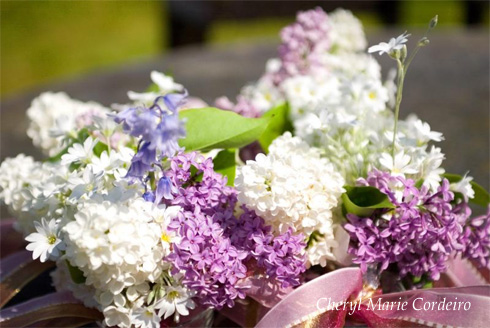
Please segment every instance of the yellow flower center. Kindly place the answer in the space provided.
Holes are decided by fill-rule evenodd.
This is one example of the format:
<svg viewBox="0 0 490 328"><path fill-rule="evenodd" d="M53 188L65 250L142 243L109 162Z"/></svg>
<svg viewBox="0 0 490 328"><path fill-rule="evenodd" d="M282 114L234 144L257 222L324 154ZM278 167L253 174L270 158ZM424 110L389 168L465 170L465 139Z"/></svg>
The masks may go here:
<svg viewBox="0 0 490 328"><path fill-rule="evenodd" d="M161 238L161 240L166 242L169 243L170 243L171 239L171 238L168 234L164 233L162 233Z"/></svg>
<svg viewBox="0 0 490 328"><path fill-rule="evenodd" d="M48 242L51 246L52 245L56 242L57 239L56 236L52 235L48 237Z"/></svg>
<svg viewBox="0 0 490 328"><path fill-rule="evenodd" d="M172 291L168 293L168 298L173 300L174 299L178 297L179 296L179 292L177 291Z"/></svg>

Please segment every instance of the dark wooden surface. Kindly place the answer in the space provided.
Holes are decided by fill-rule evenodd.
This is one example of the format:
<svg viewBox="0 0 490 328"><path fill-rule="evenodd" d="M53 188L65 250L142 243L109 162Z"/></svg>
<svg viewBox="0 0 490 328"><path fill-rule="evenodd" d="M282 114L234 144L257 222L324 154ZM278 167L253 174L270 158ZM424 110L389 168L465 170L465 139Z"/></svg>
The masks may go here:
<svg viewBox="0 0 490 328"><path fill-rule="evenodd" d="M412 111L428 122L433 129L444 133L446 140L440 144L447 158L443 165L448 172L463 174L467 171L488 190L489 184L489 34L488 30L437 30L430 36L431 44L419 52L408 73L401 111L402 118ZM209 102L222 94L233 98L243 85L258 78L263 71L266 60L276 55L277 39L249 44L232 44L215 47L198 46L178 49L160 57L150 58L122 66L41 87L1 100L1 159L23 152L41 159L40 153L33 147L31 141L25 134L27 123L24 113L33 98L43 91L66 91L70 96L85 101L94 100L106 105L125 102L127 90L142 91L149 85L149 72L154 69L170 73L181 83L187 87L191 95L200 97ZM367 32L371 44L386 40L401 33L402 29ZM395 63L386 56L378 57L384 68L384 74ZM411 46L422 31L411 31L413 36Z"/></svg>

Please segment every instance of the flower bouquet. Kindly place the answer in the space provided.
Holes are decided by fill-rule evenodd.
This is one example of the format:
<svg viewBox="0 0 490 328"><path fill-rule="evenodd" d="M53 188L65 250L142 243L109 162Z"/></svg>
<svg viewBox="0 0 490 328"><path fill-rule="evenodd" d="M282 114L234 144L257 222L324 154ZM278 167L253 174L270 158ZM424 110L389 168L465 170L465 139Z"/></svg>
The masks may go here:
<svg viewBox="0 0 490 328"><path fill-rule="evenodd" d="M412 115L403 121L399 117L404 78L416 52L430 42L426 34L409 55L406 45L409 33L368 48L361 23L348 11L338 10L328 14L319 8L298 14L296 22L282 29L279 57L268 61L264 75L256 82L243 88L235 103L223 97L212 108L192 96L171 77L152 71L152 86L144 93L128 92L129 102L107 108L96 103L81 103L62 93L44 93L34 100L27 112L30 122L27 133L48 158L42 163L22 154L5 160L0 167L0 198L15 218L14 228L25 237L27 251L14 252L2 259L2 298L1 323L8 326L75 326L97 321L104 326L135 327L209 326L215 309L242 325L340 327L346 322L393 326L451 324L470 327L483 324L482 313L489 304L488 285L470 289L428 289L439 281L459 286L482 278L473 266L464 273L454 270L470 262L487 268L490 246L490 214L472 217L469 202L488 208L490 195L469 176L447 174L441 166L445 155L431 143L443 140L442 133L431 131L429 124ZM474 303L470 319L460 320L452 313L442 318L425 309L421 312L368 308L384 297L398 303L415 298L425 302L441 295ZM26 283L49 268L56 292L21 304L6 304ZM386 54L396 62L397 71L382 82L380 66L370 53ZM430 22L429 31L436 26L437 17Z"/></svg>

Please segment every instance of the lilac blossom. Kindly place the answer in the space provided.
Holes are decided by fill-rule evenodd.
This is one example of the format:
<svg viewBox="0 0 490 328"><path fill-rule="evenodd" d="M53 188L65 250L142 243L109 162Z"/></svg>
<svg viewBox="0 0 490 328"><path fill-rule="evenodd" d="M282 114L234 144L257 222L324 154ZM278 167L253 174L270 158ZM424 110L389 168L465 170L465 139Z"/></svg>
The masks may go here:
<svg viewBox="0 0 490 328"><path fill-rule="evenodd" d="M302 74L307 74L317 67L322 65L320 61L321 56L329 50L330 44L328 35L329 27L327 14L319 7L315 9L298 13L296 22L282 29L280 34L282 42L279 48L279 54L282 64L280 69L275 76L275 82L279 83L287 77Z"/></svg>
<svg viewBox="0 0 490 328"><path fill-rule="evenodd" d="M291 230L275 238L272 234L270 226L265 226L264 220L245 208L241 208L242 214L237 216L235 212L237 201L236 192L233 188L226 185L226 178L213 171L213 161L194 152L187 154L180 154L171 159L171 168L167 173L176 190L172 191L173 199L164 200L169 205L179 205L184 210L169 224L169 230L175 231L182 237L180 241L174 244L171 253L167 258L174 266L176 271L184 272L183 284L195 291L202 304L220 308L226 305L232 307L236 298L244 298L246 289L237 284L252 274L261 273L276 281L284 287L299 285L299 275L305 271L304 235L293 235Z"/></svg>
<svg viewBox="0 0 490 328"><path fill-rule="evenodd" d="M477 261L481 267L488 267L490 263L489 256L490 258L490 206L486 213L487 214L470 219L467 225L466 225L462 240L465 246L463 253L463 257L469 259Z"/></svg>
<svg viewBox="0 0 490 328"><path fill-rule="evenodd" d="M260 85L263 84L267 93L275 88L288 78L299 75L306 75L310 74L314 75L325 70L324 56L330 49L331 44L329 35L330 23L327 15L319 6L315 9L298 13L296 21L290 25L281 30L280 35L282 41L278 49L279 55L279 60L268 66L267 71L261 78L257 84L251 90L258 89L254 92L262 93ZM275 102L273 99L277 97L270 94L266 96L268 104L265 108L256 101L246 88L244 88L241 95L237 96L235 104L226 97L221 97L215 100L215 106L222 109L233 111L245 117L260 117L266 109L281 102ZM271 94L281 92L277 90Z"/></svg>
<svg viewBox="0 0 490 328"><path fill-rule="evenodd" d="M347 214L348 223L344 226L351 238L350 253L354 254L353 262L361 265L363 271L367 270L368 265L379 265L378 269L382 271L387 269L390 264L396 264L402 277L408 274L418 277L426 274L433 280L438 280L441 272L445 271L448 258L456 253L465 250L464 239L462 239L463 227L471 212L466 204L453 205L454 195L449 189L449 183L445 178L435 193L431 194L425 186L417 188L413 180L397 176L393 176L388 173L375 170L369 173L367 178L358 180L359 185L375 187L388 196L390 200L395 206L395 210L385 209L375 210L370 217L364 218L351 214Z"/></svg>

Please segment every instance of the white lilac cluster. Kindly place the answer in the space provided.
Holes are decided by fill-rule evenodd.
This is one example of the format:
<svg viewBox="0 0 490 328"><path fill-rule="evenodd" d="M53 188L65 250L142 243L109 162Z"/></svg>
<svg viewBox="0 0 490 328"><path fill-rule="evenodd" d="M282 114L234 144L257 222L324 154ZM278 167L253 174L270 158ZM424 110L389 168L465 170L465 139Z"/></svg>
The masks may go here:
<svg viewBox="0 0 490 328"><path fill-rule="evenodd" d="M266 72L257 82L242 89L237 105L234 109L222 98L217 101L217 105L227 109L233 109L247 116L257 116L286 101L289 106L289 116L294 128L294 135L299 136L309 144L323 150L323 156L329 159L349 184L364 176L374 167L386 169L392 169L386 166L389 160L392 164L397 161L387 158L393 139L394 116L393 111L396 87L392 73L386 81L382 80L380 65L372 56L365 53L367 42L360 21L348 11L338 10L328 15L318 9L298 14L298 21L285 29L292 29L293 33L282 33L283 41L279 59L271 59L266 66ZM430 141L443 141L441 133L431 131L429 125L412 115L407 119L399 122L399 128L397 132L397 149L404 149L397 157L404 160L397 162L404 167L395 167L394 171L402 169L406 166L416 169L405 170L407 177L417 180L422 179L427 186L434 188L440 180L439 175L444 172L440 166L444 157L439 148L427 145ZM316 51L318 47L312 47L315 52L309 63L297 63L308 68L294 74L280 75L285 65L294 65L287 55L282 54L284 47L293 53L300 34L297 29L307 31L306 38L310 35L315 35L315 43L329 45L321 48L321 53ZM318 23L316 27L311 27L306 22L308 17ZM246 103L248 112L242 109ZM397 47L404 39L392 46Z"/></svg>
<svg viewBox="0 0 490 328"><path fill-rule="evenodd" d="M30 121L27 134L33 141L34 145L41 149L44 153L50 156L56 155L66 144L65 142L66 138L76 136L79 129L91 123L93 116L104 117L110 110L95 102L83 102L72 99L66 94L62 92L56 93L50 92L46 92L33 100L31 106L27 111L27 115Z"/></svg>
<svg viewBox="0 0 490 328"><path fill-rule="evenodd" d="M22 154L5 160L0 166L0 200L17 219L16 228L25 235L34 259L57 261L57 267L52 276L56 290L69 290L87 306L96 308L103 312L105 326L134 327L160 327L161 320L173 316L176 321L180 315L187 315L194 306L193 294L182 285L180 276L170 272L172 266L162 259L169 254L171 243L178 241L174 233L167 231L168 224L181 210L176 206L155 205L140 196L146 191L140 183L131 183L125 178L135 152L136 140L124 135L120 126L107 114L108 110L93 103L86 104L69 98L64 94L45 93L35 100L28 112L31 120L29 135L34 138L34 143L50 155L56 155L68 143L67 149L49 161L42 163ZM178 86L172 79L154 71L151 76L161 89L174 89ZM133 94L131 99L144 102L144 95Z"/></svg>
<svg viewBox="0 0 490 328"><path fill-rule="evenodd" d="M393 163L393 159L387 159L387 151L392 147L394 118L391 110L387 105L390 98L389 90L381 83L379 67L373 58L365 55L351 55L358 64L364 60L365 68L356 74L340 69L322 78L310 76L301 76L290 78L283 83L290 110L290 117L293 123L295 134L301 137L311 145L322 148L326 157L330 159L345 178L348 183L352 183L359 177L365 176L373 167L392 169L385 166L389 162ZM413 180L423 179L428 186L433 187L440 181L439 175L444 172L440 167L444 157L439 148L433 146L429 149L428 142L443 140L442 133L430 131L430 126L413 115L404 120L400 121L397 136L397 148L405 151L398 156L409 159L404 165L410 165L414 170L404 172ZM340 62L347 63L346 57Z"/></svg>
<svg viewBox="0 0 490 328"><path fill-rule="evenodd" d="M79 202L77 211L71 221L62 228L63 240L66 245L66 254L59 262L66 259L70 265L81 271L85 286L90 286L92 293L80 293L87 306L93 305L96 300L96 306L105 314L105 322L108 326L131 327L159 327L161 319L174 314L188 314L187 308L194 308L190 292L179 284L179 279L170 275L170 264L162 260L168 253L171 240L165 233L165 228L176 213L175 208L166 208L162 205L158 206L144 200L138 192L128 196L126 189L114 193L110 196L99 195L87 201ZM74 282L65 275L66 279L55 286L62 289L72 286L71 290L78 290ZM68 263L58 263L59 267Z"/></svg>
<svg viewBox="0 0 490 328"><path fill-rule="evenodd" d="M76 210L77 205L81 199L86 199L98 192L107 192L119 183L125 183L120 179L126 174L129 163L134 151L126 146L119 149L105 150L97 156L94 152L94 148L99 144L99 140L88 137L83 144L73 144L59 162L38 162L22 154L14 158L5 160L0 167L0 197L3 204L7 205L11 214L17 218L16 225L19 231L26 235L35 231L34 222L42 218L66 221L69 214ZM72 164L78 166L78 168L70 170ZM129 190L136 186L128 186Z"/></svg>
<svg viewBox="0 0 490 328"><path fill-rule="evenodd" d="M70 290L88 306L97 308L104 313L106 326L132 327L159 327L161 318L188 314L187 308L193 308L192 295L170 273L171 266L162 260L168 253L173 236L166 232L167 225L180 209L174 207L156 206L144 200L140 195L144 192L138 184L129 185L123 178L127 169L115 168L116 175L108 168L104 171L94 173L92 164L88 164L83 171L83 176L73 177L60 192L66 194L64 205L60 204L58 209L62 216L49 222L57 223L51 232L44 235L49 244L49 237L57 234L65 254L57 258L57 268L53 276L57 290ZM73 269L82 278L81 282L73 278ZM121 162L123 167L128 167L129 159ZM47 255L54 261L53 253Z"/></svg>
<svg viewBox="0 0 490 328"><path fill-rule="evenodd" d="M57 196L57 182L59 177L67 173L67 169L58 165L50 163L43 163L35 161L32 157L20 154L14 158L8 158L1 163L0 168L0 197L2 204L7 206L10 214L16 218L15 227L21 232L26 235L35 231L34 221L39 220L40 217L49 217L53 215L56 209L59 198Z"/></svg>
<svg viewBox="0 0 490 328"><path fill-rule="evenodd" d="M361 21L354 16L350 11L342 9L337 9L328 15L329 32L330 52L334 53L337 52L352 52L364 50L367 45L366 39Z"/></svg>
<svg viewBox="0 0 490 328"><path fill-rule="evenodd" d="M256 82L245 86L238 97L237 108L242 100L248 103L247 110L240 113L246 116L252 116L247 111L256 112L258 116L289 99L282 84L290 78L294 78L298 76L302 76L308 79L307 83L315 82L313 76L323 79L335 65L349 71L352 76L364 70L379 74L379 67L369 67L366 59L371 57L357 53L364 50L367 44L361 22L348 10L338 9L327 16L321 9L317 9L298 14L298 22L306 26L305 37L310 39L316 48L320 48L321 52L314 55L315 64L309 63L308 69L301 74L288 75L285 79L277 77L287 64L283 58L272 58L267 62L265 74ZM285 28L281 34L283 42L280 48L289 48L294 50L299 47L296 39L302 28L294 24ZM217 106L229 109L234 105L225 97L217 99ZM318 26L310 26L316 22ZM320 87L315 90L325 89ZM301 90L308 90L307 87Z"/></svg>
<svg viewBox="0 0 490 328"><path fill-rule="evenodd" d="M267 225L271 225L276 233L282 233L291 228L297 233L302 233L306 236L314 236L312 251L308 251L308 260L311 265L320 264L324 266L327 260L338 260L335 255L339 242L335 237L335 231L341 228L336 225L333 212L338 208L340 195L344 192L344 180L327 159L320 157L320 150L310 146L298 137L294 137L287 132L275 139L270 146L268 155L259 154L254 161L247 161L246 165L238 167L235 183L238 193L238 200L254 211L265 220Z"/></svg>

